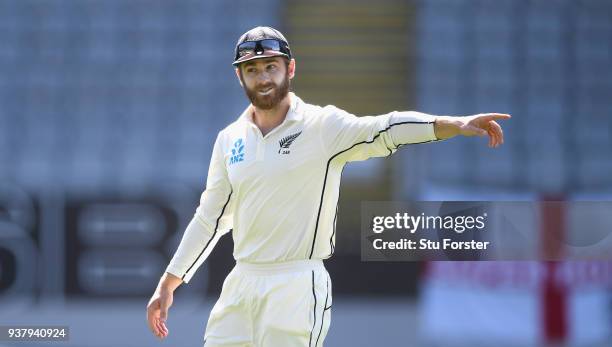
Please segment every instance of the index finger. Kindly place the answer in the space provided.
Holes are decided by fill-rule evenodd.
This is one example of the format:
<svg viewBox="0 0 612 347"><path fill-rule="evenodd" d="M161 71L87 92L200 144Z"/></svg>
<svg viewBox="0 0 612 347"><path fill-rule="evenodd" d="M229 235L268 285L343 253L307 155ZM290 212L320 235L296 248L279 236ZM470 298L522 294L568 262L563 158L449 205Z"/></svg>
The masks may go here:
<svg viewBox="0 0 612 347"><path fill-rule="evenodd" d="M508 114L496 113L486 113L488 114L483 114L480 116L484 118L488 121L490 120L503 119L510 119L511 117L512 116Z"/></svg>

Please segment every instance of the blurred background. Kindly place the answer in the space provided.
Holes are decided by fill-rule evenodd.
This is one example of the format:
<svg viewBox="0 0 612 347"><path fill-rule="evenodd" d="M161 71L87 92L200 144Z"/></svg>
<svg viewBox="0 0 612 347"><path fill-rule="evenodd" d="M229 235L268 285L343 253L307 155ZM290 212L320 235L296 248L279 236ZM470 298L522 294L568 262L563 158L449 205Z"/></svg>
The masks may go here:
<svg viewBox="0 0 612 347"><path fill-rule="evenodd" d="M413 110L440 115L463 115L487 112L511 113L514 119L503 123L506 144L493 151L483 139L455 139L434 144L405 147L391 158L349 164L343 174L334 257L325 262L333 280L334 310L326 346L609 346L612 342L611 262L498 262L366 263L360 261L360 202L368 200L472 200L537 201L610 200L612 192L612 0L377 0L236 0L122 0L0 0L0 325L45 324L70 326L71 338L64 346L201 346L208 314L233 263L231 237L225 236L189 284L178 289L169 319L170 337L157 342L144 323L146 304L175 249L205 187L208 165L216 133L236 118L248 103L231 67L235 42L242 33L258 24L278 27L288 38L298 65L293 90L308 103L332 104L358 115L375 115L397 110ZM545 241L547 233L562 234L569 210L544 211L533 236Z"/></svg>

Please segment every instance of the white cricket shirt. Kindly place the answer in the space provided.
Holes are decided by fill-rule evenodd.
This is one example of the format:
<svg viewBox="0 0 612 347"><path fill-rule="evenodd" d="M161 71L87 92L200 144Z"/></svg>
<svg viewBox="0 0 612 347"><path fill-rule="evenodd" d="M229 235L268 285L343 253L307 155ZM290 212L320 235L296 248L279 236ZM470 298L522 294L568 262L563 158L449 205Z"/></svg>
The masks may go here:
<svg viewBox="0 0 612 347"><path fill-rule="evenodd" d="M248 107L238 119L220 132L215 142L205 190L201 196L200 203L166 271L188 282L198 268L208 256L220 237L231 230L234 243L233 257L238 261L253 263L269 263L296 260L329 258L334 252L336 216L341 173L346 162L391 155L402 145L435 141L433 116L415 112L394 112L378 116L357 117L334 106L322 107L305 103L294 94L290 93L291 106L283 123L264 136L252 120L252 105Z"/></svg>

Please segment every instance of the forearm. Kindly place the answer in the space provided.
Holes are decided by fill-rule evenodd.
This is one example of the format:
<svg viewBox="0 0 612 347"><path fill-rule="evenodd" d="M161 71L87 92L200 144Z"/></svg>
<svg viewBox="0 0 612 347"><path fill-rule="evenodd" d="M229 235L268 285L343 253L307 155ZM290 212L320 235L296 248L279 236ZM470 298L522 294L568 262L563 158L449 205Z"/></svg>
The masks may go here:
<svg viewBox="0 0 612 347"><path fill-rule="evenodd" d="M408 144L423 143L437 140L434 130L434 123L437 117L427 114L414 111L401 111L391 113L388 122L387 129L381 134L381 138L388 134L394 148L398 148L401 146Z"/></svg>
<svg viewBox="0 0 612 347"><path fill-rule="evenodd" d="M434 128L435 136L441 140L451 138L460 134L460 129L463 123L462 122L461 117L441 116L435 116Z"/></svg>

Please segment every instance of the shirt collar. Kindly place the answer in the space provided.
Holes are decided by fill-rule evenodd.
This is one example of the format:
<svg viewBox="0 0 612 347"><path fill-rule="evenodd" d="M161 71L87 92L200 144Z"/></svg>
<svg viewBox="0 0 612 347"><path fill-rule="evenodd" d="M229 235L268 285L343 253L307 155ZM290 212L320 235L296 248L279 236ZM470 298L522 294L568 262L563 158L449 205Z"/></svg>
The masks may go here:
<svg viewBox="0 0 612 347"><path fill-rule="evenodd" d="M299 121L303 119L303 101L296 95L292 92L289 92L290 103L290 107L286 115L286 121ZM243 112L240 117L248 122L253 123L252 115L253 107L250 103L249 105Z"/></svg>
<svg viewBox="0 0 612 347"><path fill-rule="evenodd" d="M303 119L303 113L302 115L303 107L303 101L296 95L292 92L289 92L291 104L286 116L288 120L290 120L299 121Z"/></svg>

